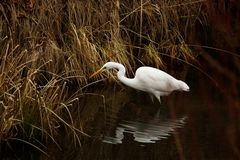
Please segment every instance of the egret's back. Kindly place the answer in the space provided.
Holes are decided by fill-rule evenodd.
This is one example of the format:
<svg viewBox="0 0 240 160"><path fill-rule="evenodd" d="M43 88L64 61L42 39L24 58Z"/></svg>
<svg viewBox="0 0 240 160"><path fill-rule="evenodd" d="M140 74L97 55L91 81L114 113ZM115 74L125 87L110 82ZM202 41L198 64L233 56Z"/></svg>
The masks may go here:
<svg viewBox="0 0 240 160"><path fill-rule="evenodd" d="M151 92L157 91L162 92L166 92L166 94L173 91L177 89L177 85L175 85L179 82L175 78L168 74L158 69L150 67L141 67L137 69L135 76L135 80L138 81L139 84L143 84L141 85L145 87L143 88L142 86L142 90L144 91Z"/></svg>

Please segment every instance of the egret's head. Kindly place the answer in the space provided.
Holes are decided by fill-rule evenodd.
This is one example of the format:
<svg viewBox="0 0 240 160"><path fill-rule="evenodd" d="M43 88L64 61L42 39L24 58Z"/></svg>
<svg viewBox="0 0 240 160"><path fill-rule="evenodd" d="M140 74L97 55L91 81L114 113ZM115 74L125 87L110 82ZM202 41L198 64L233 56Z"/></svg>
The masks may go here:
<svg viewBox="0 0 240 160"><path fill-rule="evenodd" d="M109 62L105 63L101 69L103 71L105 71L111 69L115 66L115 62Z"/></svg>
<svg viewBox="0 0 240 160"><path fill-rule="evenodd" d="M114 68L118 63L114 62L108 62L104 64L100 69L93 73L90 77L91 78L96 75L104 71Z"/></svg>

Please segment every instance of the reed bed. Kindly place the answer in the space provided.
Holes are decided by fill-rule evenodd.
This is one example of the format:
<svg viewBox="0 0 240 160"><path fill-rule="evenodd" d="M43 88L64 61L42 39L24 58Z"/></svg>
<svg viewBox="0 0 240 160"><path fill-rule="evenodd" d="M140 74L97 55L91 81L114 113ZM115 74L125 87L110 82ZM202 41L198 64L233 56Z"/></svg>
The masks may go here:
<svg viewBox="0 0 240 160"><path fill-rule="evenodd" d="M88 79L89 74L96 70L107 61L116 61L124 64L128 69L128 74L132 75L134 69L139 65L145 64L164 69L165 63L164 58L177 59L188 62L194 60L195 55L187 45L187 39L191 30L196 22L200 22L204 20L201 10L203 1L179 0L162 0L158 1L144 0L118 1L72 0L65 1L55 0L28 0L26 1L1 1L0 6L0 81L0 142L17 139L32 143L37 149L40 143L33 143L33 140L46 141L51 140L55 143L55 138L63 128L73 135L79 144L81 135L86 135L82 126L75 124L71 111L74 106L85 107L76 105L80 96L84 94L83 87L94 81Z"/></svg>

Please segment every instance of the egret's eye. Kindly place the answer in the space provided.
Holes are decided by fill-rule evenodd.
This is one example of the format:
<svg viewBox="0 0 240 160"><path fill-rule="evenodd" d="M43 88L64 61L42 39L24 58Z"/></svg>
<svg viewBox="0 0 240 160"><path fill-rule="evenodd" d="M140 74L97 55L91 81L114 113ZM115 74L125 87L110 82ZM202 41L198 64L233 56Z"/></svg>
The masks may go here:
<svg viewBox="0 0 240 160"><path fill-rule="evenodd" d="M107 70L107 67L105 65L102 69L103 71Z"/></svg>

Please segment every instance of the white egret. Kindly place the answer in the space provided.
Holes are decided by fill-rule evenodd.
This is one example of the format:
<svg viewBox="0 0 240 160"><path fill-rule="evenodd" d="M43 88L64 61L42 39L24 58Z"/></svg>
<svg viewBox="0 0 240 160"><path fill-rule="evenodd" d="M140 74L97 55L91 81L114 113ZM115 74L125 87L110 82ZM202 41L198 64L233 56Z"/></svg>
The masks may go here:
<svg viewBox="0 0 240 160"><path fill-rule="evenodd" d="M188 91L190 90L188 85L184 82L180 80L178 80L173 77L165 72L155 68L146 66L141 67L136 70L135 77L133 78L128 78L125 76L125 72L126 72L125 68L122 64L114 62L107 62L107 63L103 65L103 67L91 75L90 78L94 76L102 71L108 70L114 68L118 70L117 75L118 79L124 84L135 89L150 93L152 95L156 97L161 104L160 96L162 96L169 95L172 91L177 90Z"/></svg>

